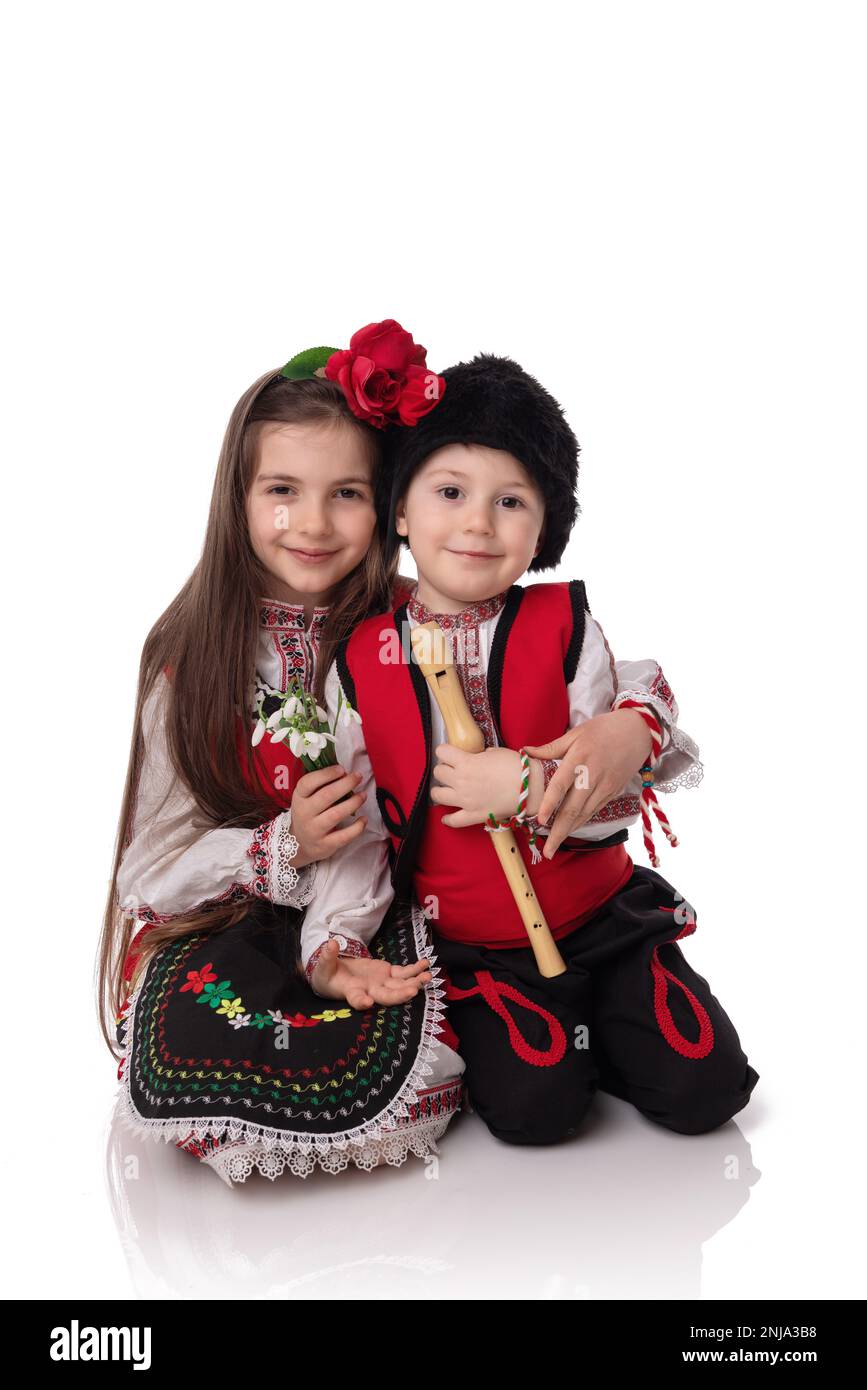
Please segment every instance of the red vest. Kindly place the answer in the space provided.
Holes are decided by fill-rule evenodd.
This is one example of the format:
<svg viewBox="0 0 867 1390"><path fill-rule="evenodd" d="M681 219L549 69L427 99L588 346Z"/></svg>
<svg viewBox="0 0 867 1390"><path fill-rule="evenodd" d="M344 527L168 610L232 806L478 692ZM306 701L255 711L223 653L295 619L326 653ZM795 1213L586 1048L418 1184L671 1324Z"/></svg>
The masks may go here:
<svg viewBox="0 0 867 1390"><path fill-rule="evenodd" d="M433 928L451 939L501 946L527 945L525 928L484 826L454 829L441 823L449 808L428 802L433 762L430 691L411 655L405 603L393 612L365 620L337 651L338 669L346 695L359 712L376 783L378 805L390 837L393 885L399 894L412 887L421 906L429 908ZM497 624L489 655L487 686L499 744L515 749L556 739L569 728L568 684L574 677L583 644L586 598L583 581L511 587ZM591 914L629 879L633 865L625 849L626 829L593 844L572 841L551 858L532 865L526 831L517 830L516 839L551 930L562 935ZM389 633L392 644L396 629L404 656L401 662L379 660Z"/></svg>

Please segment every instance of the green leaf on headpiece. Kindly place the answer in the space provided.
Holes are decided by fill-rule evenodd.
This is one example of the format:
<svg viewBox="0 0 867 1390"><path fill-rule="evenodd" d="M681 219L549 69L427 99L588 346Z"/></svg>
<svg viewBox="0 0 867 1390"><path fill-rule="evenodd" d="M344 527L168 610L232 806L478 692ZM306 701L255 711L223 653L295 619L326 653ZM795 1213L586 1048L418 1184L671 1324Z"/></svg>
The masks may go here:
<svg viewBox="0 0 867 1390"><path fill-rule="evenodd" d="M324 368L330 358L337 349L330 347L319 346L305 350L296 355L282 368L281 375L293 380L305 379L313 377L319 369Z"/></svg>

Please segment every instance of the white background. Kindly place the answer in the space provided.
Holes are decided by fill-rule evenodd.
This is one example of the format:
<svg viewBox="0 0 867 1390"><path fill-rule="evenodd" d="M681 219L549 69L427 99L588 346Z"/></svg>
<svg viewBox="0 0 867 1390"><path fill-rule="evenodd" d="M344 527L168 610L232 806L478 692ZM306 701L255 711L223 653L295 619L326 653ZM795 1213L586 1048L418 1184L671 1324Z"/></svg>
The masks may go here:
<svg viewBox="0 0 867 1390"><path fill-rule="evenodd" d="M863 1297L864 915L857 868L864 845L862 619L865 332L863 6L840 3L464 4L230 4L44 4L7 13L3 27L3 334L6 646L3 1045L4 1279L8 1296L351 1296L361 1288L410 1297ZM425 1181L422 1167L227 1188L170 1147L142 1145L138 1183L117 1176L135 1145L109 1129L115 1068L96 1031L92 973L128 751L141 642L198 559L221 436L234 401L256 376L313 343L344 345L357 327L394 316L424 344L435 370L482 350L512 354L562 400L581 443L580 522L557 578L580 577L617 656L659 658L706 765L705 782L664 802L682 846L661 845L662 871L697 909L698 929L685 951L726 1008L761 1079L748 1108L718 1133L690 1138L662 1131L607 1096L582 1141L541 1151L510 1150L468 1115L443 1142L439 1181Z"/></svg>

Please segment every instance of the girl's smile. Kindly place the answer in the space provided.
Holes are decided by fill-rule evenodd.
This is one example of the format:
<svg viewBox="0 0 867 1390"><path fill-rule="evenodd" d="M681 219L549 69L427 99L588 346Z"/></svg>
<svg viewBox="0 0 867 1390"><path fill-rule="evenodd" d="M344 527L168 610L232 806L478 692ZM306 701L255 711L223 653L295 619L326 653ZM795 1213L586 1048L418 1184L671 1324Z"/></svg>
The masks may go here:
<svg viewBox="0 0 867 1390"><path fill-rule="evenodd" d="M304 550L287 546L288 552L303 562L314 564L324 562L328 557L337 553L337 547L333 550Z"/></svg>

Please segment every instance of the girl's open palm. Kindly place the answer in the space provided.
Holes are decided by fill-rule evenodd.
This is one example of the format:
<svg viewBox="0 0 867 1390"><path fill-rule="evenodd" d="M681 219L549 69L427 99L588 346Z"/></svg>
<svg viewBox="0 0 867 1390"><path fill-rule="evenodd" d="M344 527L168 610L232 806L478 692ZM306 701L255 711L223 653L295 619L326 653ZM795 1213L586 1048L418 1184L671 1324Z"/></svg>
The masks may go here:
<svg viewBox="0 0 867 1390"><path fill-rule="evenodd" d="M337 940L328 940L313 972L312 985L316 993L325 997L345 1000L351 1008L359 1010L371 1007L375 1004L395 1005L407 1002L432 979L428 961L423 959L404 966L394 965L384 961L370 959L342 958L339 954L340 946Z"/></svg>

